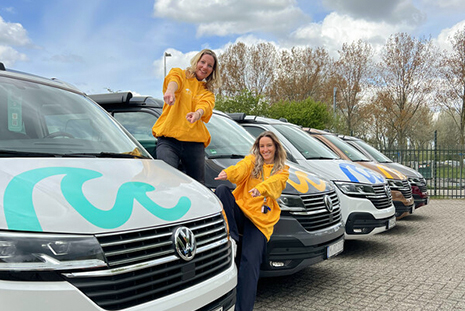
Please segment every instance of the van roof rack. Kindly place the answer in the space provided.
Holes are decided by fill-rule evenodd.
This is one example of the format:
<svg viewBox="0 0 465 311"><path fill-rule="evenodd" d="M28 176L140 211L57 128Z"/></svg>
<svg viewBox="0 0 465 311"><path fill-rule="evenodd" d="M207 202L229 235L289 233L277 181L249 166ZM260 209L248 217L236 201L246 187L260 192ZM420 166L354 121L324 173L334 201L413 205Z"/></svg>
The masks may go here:
<svg viewBox="0 0 465 311"><path fill-rule="evenodd" d="M246 115L245 113L227 113L233 120L238 121L243 121L245 119Z"/></svg>
<svg viewBox="0 0 465 311"><path fill-rule="evenodd" d="M120 103L124 104L128 104L133 95L131 92L117 92L115 93L94 94L88 96L100 105L111 104L116 104Z"/></svg>

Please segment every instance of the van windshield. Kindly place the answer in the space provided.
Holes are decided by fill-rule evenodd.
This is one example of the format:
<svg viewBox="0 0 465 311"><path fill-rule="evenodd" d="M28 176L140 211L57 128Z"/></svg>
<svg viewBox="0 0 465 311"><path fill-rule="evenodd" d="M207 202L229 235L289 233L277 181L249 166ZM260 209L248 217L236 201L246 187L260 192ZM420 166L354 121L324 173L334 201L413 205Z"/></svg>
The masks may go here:
<svg viewBox="0 0 465 311"><path fill-rule="evenodd" d="M392 163L393 161L378 150L373 147L364 141L358 140L355 142L359 145L371 155L374 159L380 163Z"/></svg>
<svg viewBox="0 0 465 311"><path fill-rule="evenodd" d="M338 137L333 135L325 135L326 138L330 141L346 155L351 161L356 162L372 162L371 160L356 149L349 144Z"/></svg>
<svg viewBox="0 0 465 311"><path fill-rule="evenodd" d="M125 134L124 130L101 108L83 95L47 85L4 77L0 77L0 156L49 156L130 157L150 158L146 151L133 139Z"/></svg>
<svg viewBox="0 0 465 311"><path fill-rule="evenodd" d="M212 117L206 125L211 135L211 141L205 150L207 157L211 159L218 158L242 158L249 154L251 148L254 142L254 138L241 126L231 119L214 113Z"/></svg>
<svg viewBox="0 0 465 311"><path fill-rule="evenodd" d="M278 124L274 124L274 128L284 136L307 160L314 159L339 159L339 157L321 142L314 138L304 131L296 126L290 125Z"/></svg>

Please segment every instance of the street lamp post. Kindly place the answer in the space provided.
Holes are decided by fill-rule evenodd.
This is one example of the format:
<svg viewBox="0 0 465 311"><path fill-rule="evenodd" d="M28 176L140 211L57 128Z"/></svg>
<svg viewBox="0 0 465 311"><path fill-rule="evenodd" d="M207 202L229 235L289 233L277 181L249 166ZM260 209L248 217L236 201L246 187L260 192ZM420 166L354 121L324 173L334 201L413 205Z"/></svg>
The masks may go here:
<svg viewBox="0 0 465 311"><path fill-rule="evenodd" d="M164 78L166 75L166 57L170 57L173 56L169 53L165 52L163 57L164 63Z"/></svg>
<svg viewBox="0 0 465 311"><path fill-rule="evenodd" d="M333 108L334 116L334 120L336 120L336 107L337 105L336 101L337 87L334 87L333 90Z"/></svg>

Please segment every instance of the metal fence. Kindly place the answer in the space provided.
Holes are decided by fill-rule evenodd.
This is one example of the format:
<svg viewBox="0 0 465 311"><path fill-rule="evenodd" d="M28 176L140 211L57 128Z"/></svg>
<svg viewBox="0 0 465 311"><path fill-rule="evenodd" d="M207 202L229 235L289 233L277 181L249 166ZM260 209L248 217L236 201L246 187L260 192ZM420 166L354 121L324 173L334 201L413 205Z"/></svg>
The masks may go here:
<svg viewBox="0 0 465 311"><path fill-rule="evenodd" d="M429 149L418 149L414 150L410 149L384 150L380 151L394 161L415 169L421 173L427 181L430 196L441 198L465 198L465 150L455 149L446 149L433 148Z"/></svg>

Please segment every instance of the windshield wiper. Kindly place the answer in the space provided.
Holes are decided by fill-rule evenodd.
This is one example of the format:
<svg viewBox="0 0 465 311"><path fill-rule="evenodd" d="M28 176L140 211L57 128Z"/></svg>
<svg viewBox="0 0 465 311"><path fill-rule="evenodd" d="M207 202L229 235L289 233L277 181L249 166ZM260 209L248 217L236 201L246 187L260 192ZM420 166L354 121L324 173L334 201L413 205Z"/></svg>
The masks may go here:
<svg viewBox="0 0 465 311"><path fill-rule="evenodd" d="M0 150L0 157L56 157L57 155L58 154L48 153L34 152L26 151L6 150Z"/></svg>
<svg viewBox="0 0 465 311"><path fill-rule="evenodd" d="M136 155L132 154L124 153L101 152L99 153L77 153L63 154L60 156L65 157L86 157L107 158L133 158L146 159L150 159L149 157Z"/></svg>
<svg viewBox="0 0 465 311"><path fill-rule="evenodd" d="M245 155L237 154L223 154L219 155L208 155L206 156L210 159L228 158L232 159L236 159L241 158L241 159L245 157Z"/></svg>
<svg viewBox="0 0 465 311"><path fill-rule="evenodd" d="M322 159L335 160L340 159L335 157L329 157L317 156L315 157L309 157L305 158L308 160L309 159Z"/></svg>

